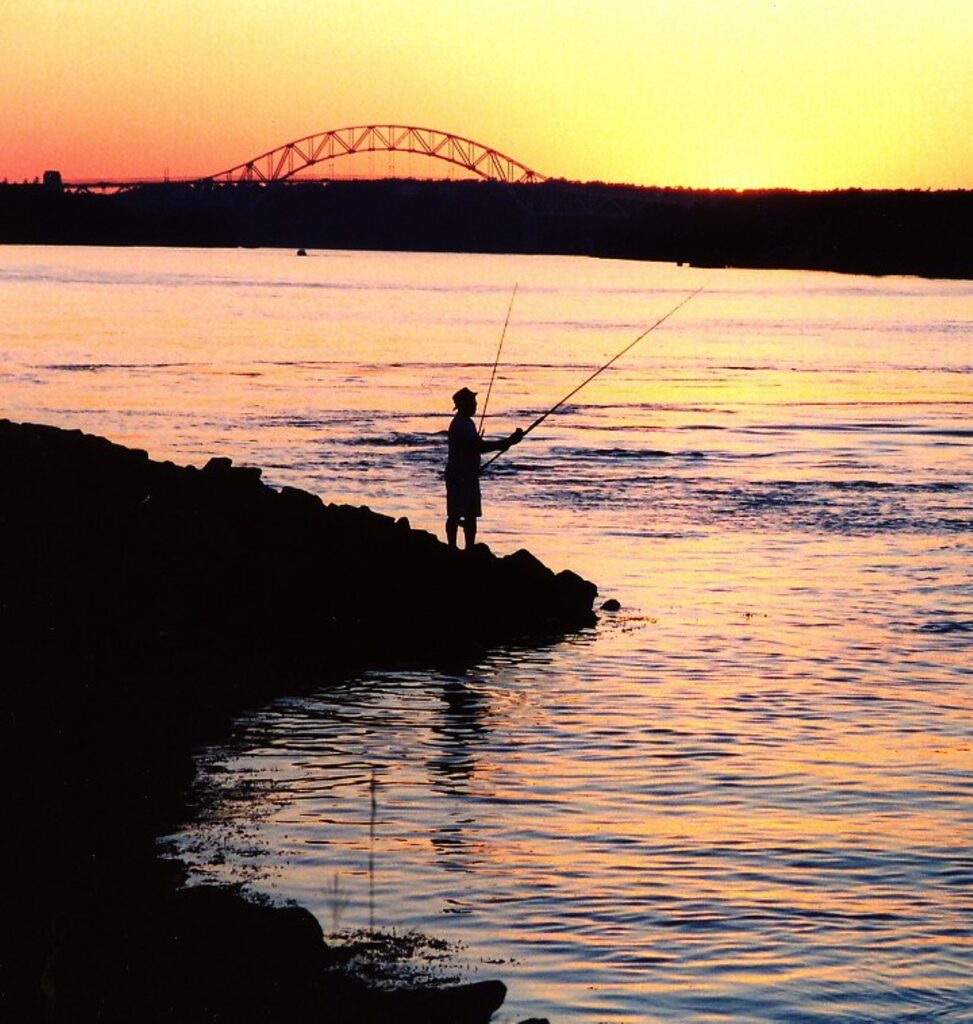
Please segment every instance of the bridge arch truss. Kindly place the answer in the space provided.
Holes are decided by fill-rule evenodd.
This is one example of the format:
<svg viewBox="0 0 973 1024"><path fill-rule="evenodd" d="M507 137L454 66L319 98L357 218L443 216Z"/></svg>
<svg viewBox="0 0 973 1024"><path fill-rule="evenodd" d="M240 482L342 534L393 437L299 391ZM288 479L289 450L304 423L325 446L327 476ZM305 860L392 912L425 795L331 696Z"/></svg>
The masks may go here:
<svg viewBox="0 0 973 1024"><path fill-rule="evenodd" d="M335 129L311 135L278 147L248 161L202 180L224 183L247 182L263 183L286 180L317 164L360 153L375 152L403 152L441 160L463 168L484 179L512 183L536 183L546 180L543 176L510 157L470 139L433 129L398 125L369 125Z"/></svg>

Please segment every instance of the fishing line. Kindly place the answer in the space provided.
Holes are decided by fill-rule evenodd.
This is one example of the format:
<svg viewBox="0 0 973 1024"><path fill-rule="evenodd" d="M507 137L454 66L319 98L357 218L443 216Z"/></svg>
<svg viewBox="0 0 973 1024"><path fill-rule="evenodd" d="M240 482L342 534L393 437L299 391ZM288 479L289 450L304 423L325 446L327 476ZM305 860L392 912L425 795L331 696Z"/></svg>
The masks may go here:
<svg viewBox="0 0 973 1024"><path fill-rule="evenodd" d="M697 295L707 286L704 284L684 298L675 306L648 327L607 362L597 369L553 406L537 418L523 432L524 437L537 427L547 418L626 353ZM482 466L480 470L481 474L498 458L505 452L501 450Z"/></svg>
<svg viewBox="0 0 973 1024"><path fill-rule="evenodd" d="M508 308L499 343L486 397L481 414L478 434L482 437L484 428L484 421L497 370L502 349L514 301L519 284L517 281L514 286Z"/></svg>

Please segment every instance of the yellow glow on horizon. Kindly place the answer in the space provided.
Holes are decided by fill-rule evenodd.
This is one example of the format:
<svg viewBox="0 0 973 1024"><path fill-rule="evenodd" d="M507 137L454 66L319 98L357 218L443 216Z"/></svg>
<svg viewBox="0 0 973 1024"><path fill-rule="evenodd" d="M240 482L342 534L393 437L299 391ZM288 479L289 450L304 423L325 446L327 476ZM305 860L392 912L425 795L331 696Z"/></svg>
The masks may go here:
<svg viewBox="0 0 973 1024"><path fill-rule="evenodd" d="M465 0L335 0L325 5L306 0L154 0L134 5L117 0L36 0L34 4L5 5L0 18L8 58L0 65L0 176L19 181L55 166L68 176L207 175L314 132L361 123L413 123L473 137L552 177L662 185L730 188L973 187L973 4L963 0L683 0L496 0L491 5Z"/></svg>

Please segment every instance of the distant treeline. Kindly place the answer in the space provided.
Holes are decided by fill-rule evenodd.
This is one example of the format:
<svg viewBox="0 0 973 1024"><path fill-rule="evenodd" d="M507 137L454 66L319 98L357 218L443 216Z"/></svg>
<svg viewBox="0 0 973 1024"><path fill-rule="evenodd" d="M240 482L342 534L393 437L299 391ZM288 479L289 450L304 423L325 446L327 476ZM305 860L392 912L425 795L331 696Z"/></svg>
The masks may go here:
<svg viewBox="0 0 973 1024"><path fill-rule="evenodd" d="M719 266L819 269L872 274L914 274L934 277L973 278L973 191L882 191L848 190L811 193L782 190L736 192L646 188L556 181L527 185L471 181L411 181L389 180L223 185L209 183L148 185L108 194L66 192L54 183L0 186L0 243L50 244L248 246L579 254Z"/></svg>

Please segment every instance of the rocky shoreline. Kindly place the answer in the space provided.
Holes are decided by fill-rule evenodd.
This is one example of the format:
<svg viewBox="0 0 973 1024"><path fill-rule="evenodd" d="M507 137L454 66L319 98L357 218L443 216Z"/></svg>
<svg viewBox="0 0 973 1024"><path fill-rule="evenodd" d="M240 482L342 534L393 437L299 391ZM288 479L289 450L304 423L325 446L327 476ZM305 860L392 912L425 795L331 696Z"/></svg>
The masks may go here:
<svg viewBox="0 0 973 1024"><path fill-rule="evenodd" d="M500 559L482 545L470 553L452 551L432 535L364 508L330 505L299 489L266 487L258 470L213 458L203 468L180 467L78 431L0 420L3 550L0 556L0 656L4 670L0 743L9 793L2 863L7 890L0 953L0 1008L4 1019L22 1021L486 1021L505 996L502 982L381 993L342 975L314 917L300 908L256 905L230 889L182 886L181 869L157 856L154 839L183 819L194 744L219 736L232 714L275 696L338 679L366 666L413 664L459 667L496 642L547 638L591 624L596 587L570 572L555 574L524 550Z"/></svg>

